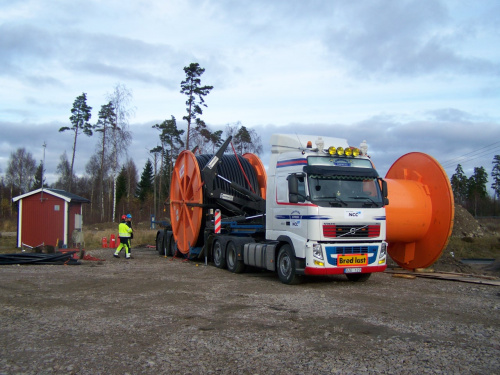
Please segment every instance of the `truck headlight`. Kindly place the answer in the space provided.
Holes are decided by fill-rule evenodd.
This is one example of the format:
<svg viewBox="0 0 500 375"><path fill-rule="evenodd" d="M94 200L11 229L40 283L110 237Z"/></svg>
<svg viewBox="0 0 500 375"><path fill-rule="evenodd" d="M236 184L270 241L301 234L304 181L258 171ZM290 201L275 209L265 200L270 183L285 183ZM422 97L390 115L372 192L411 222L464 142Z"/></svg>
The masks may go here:
<svg viewBox="0 0 500 375"><path fill-rule="evenodd" d="M383 241L380 248L379 259L385 258L387 254L387 243Z"/></svg>
<svg viewBox="0 0 500 375"><path fill-rule="evenodd" d="M313 257L323 260L324 259L322 249L320 244L314 244L312 249L313 253Z"/></svg>

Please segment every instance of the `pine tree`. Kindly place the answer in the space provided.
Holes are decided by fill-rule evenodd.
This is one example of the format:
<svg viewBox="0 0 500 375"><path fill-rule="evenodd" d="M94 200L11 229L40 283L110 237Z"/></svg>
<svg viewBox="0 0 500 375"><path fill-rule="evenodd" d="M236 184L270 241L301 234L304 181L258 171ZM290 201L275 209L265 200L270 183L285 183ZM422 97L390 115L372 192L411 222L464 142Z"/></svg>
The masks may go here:
<svg viewBox="0 0 500 375"><path fill-rule="evenodd" d="M474 167L474 174L469 178L468 183L468 200L473 203L474 211L474 216L477 216L478 205L480 200L485 198L488 196L486 186L488 179L488 175L483 167Z"/></svg>
<svg viewBox="0 0 500 375"><path fill-rule="evenodd" d="M246 127L245 126L241 126L240 128L233 139L233 141L235 145L236 150L241 154L243 154L247 149L249 145L251 145L252 140L250 135Z"/></svg>
<svg viewBox="0 0 500 375"><path fill-rule="evenodd" d="M202 115L203 112L201 107L208 107L204 103L204 96L208 95L213 88L213 86L201 86L201 79L199 78L205 71L205 69L200 67L198 63L192 63L188 66L184 67L184 71L186 75L186 79L181 82L181 93L187 95L189 99L185 102L187 106L186 110L188 114L182 118L187 121L186 149L189 149L190 131L192 123L195 122L198 128L203 128L206 124L197 116Z"/></svg>
<svg viewBox="0 0 500 375"><path fill-rule="evenodd" d="M154 178L152 161L149 158L146 163L136 190L136 197L138 197L141 202L144 202L148 196L153 194L153 184Z"/></svg>
<svg viewBox="0 0 500 375"><path fill-rule="evenodd" d="M76 149L77 138L80 131L81 131L88 136L92 136L92 126L89 122L91 117L91 113L92 107L88 106L86 102L87 98L86 93L82 93L82 95L78 96L75 100L73 104L73 108L71 110L72 115L70 116L70 120L72 124L72 127L61 127L58 132L63 132L67 130L72 130L74 134L73 152L69 176L70 177L68 191L72 192L71 191L75 157Z"/></svg>
<svg viewBox="0 0 500 375"><path fill-rule="evenodd" d="M127 196L127 172L125 167L123 166L117 178L116 183L116 197L117 205L121 200L121 199Z"/></svg>
<svg viewBox="0 0 500 375"><path fill-rule="evenodd" d="M455 202L459 204L464 205L468 195L468 180L463 171L462 166L458 164L454 173L451 178L451 184Z"/></svg>
<svg viewBox="0 0 500 375"><path fill-rule="evenodd" d="M41 188L44 186L46 186L46 180L44 176L43 178L44 173L43 163L41 161L35 173L33 185L33 189L37 189ZM42 185L42 177L43 179L43 186Z"/></svg>
<svg viewBox="0 0 500 375"><path fill-rule="evenodd" d="M223 131L221 129L210 134L210 142L212 146L212 153L214 153L221 147L223 143L222 138Z"/></svg>
<svg viewBox="0 0 500 375"><path fill-rule="evenodd" d="M241 154L245 153L250 152L254 153L258 155L262 152L262 144L261 139L258 133L253 129L248 129L244 126L239 121L233 124L227 124L225 131L227 137L232 136L233 138L233 142L237 151Z"/></svg>

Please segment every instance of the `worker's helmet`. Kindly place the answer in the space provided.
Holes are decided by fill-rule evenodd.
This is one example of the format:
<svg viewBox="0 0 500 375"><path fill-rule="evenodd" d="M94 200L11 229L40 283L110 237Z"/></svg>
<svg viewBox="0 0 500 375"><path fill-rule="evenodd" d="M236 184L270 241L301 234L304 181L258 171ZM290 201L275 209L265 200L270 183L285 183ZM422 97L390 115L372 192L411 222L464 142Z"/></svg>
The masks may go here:
<svg viewBox="0 0 500 375"><path fill-rule="evenodd" d="M127 216L126 215L122 215L121 218L121 220L126 220Z"/></svg>
<svg viewBox="0 0 500 375"><path fill-rule="evenodd" d="M131 214L127 214L126 217L126 218L131 219L132 217L132 215Z"/></svg>

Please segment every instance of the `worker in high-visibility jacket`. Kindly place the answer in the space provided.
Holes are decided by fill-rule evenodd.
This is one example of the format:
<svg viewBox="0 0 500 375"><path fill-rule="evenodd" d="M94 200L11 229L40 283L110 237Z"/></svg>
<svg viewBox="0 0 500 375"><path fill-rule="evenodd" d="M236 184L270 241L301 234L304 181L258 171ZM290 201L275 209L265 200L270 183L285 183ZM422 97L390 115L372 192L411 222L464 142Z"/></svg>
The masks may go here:
<svg viewBox="0 0 500 375"><path fill-rule="evenodd" d="M128 227L132 228L132 222L131 224L132 219L132 215L131 214L127 214L126 217L126 223ZM132 232L129 241L129 252L130 256L132 256L131 251L131 245L132 245L131 241L134 237L133 230Z"/></svg>
<svg viewBox="0 0 500 375"><path fill-rule="evenodd" d="M119 230L119 234L120 244L117 248L114 254L114 258L119 258L119 254L123 247L124 249L125 247L126 259L131 259L130 250L130 240L132 233L132 228L126 224L126 219L127 219L126 215L122 215L118 230Z"/></svg>

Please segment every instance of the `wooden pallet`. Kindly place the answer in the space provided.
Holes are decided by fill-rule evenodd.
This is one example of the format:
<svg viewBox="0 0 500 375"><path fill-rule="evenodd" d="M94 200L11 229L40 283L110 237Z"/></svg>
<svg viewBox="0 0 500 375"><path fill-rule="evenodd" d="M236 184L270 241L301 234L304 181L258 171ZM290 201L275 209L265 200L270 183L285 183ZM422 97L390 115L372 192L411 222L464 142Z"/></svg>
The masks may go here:
<svg viewBox="0 0 500 375"><path fill-rule="evenodd" d="M446 272L435 272L431 270L423 270L411 271L405 270L401 268L395 268L393 269L388 269L384 272L388 273L392 273L393 277L410 278L409 279L418 277L435 279L479 284L496 286L500 286L500 279L497 277L481 275Z"/></svg>

